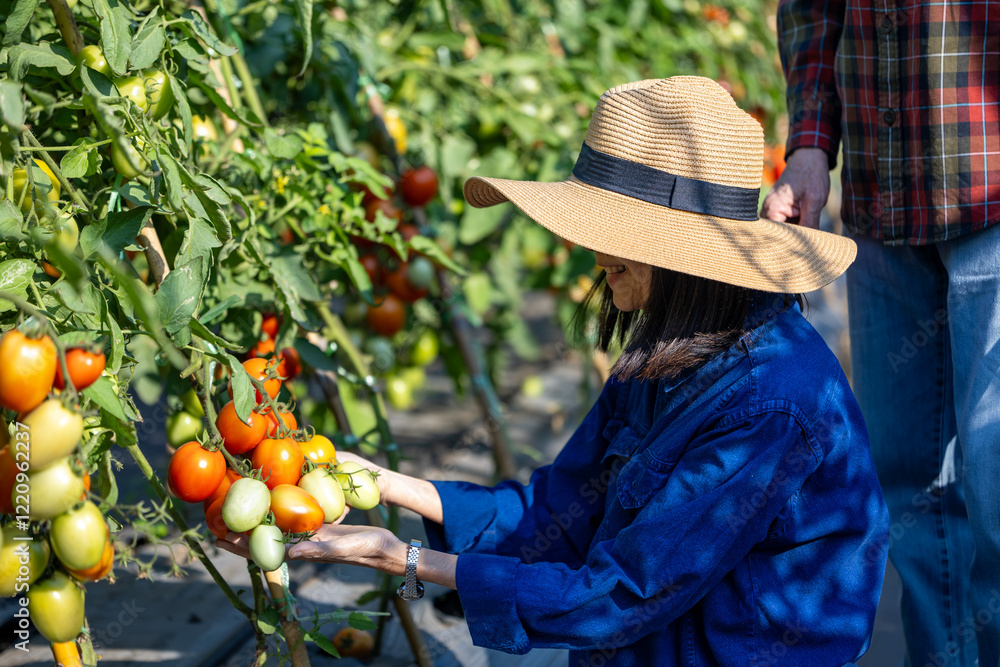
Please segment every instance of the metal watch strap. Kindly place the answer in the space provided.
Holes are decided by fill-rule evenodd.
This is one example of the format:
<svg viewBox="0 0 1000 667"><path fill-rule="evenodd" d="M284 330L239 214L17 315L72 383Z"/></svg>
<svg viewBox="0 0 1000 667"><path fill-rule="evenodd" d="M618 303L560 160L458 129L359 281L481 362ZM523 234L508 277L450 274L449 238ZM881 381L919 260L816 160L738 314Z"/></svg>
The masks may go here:
<svg viewBox="0 0 1000 667"><path fill-rule="evenodd" d="M417 578L417 567L421 545L421 541L416 539L412 539L408 548L404 582L398 587L397 594L403 599L409 601L416 600L422 598L424 594L424 586Z"/></svg>

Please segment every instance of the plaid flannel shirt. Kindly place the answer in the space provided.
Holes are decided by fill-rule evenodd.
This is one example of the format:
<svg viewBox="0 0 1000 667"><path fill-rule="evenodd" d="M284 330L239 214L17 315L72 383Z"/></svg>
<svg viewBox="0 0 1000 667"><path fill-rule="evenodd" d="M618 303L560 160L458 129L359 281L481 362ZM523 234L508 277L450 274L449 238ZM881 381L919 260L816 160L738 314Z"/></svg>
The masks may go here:
<svg viewBox="0 0 1000 667"><path fill-rule="evenodd" d="M781 0L778 11L778 38L787 84L789 131L786 154L805 146L825 149L835 166L839 141L843 139L843 220L850 231L879 239L888 245L921 245L947 240L1000 222L1000 0L966 0L875 2L860 0Z"/></svg>

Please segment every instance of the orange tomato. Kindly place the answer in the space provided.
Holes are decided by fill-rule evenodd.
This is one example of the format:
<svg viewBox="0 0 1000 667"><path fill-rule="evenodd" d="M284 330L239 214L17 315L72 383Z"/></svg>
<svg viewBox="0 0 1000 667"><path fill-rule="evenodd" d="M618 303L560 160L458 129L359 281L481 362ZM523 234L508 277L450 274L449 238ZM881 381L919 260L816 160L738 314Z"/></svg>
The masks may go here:
<svg viewBox="0 0 1000 667"><path fill-rule="evenodd" d="M328 466L336 461L336 452L335 447L331 440L325 436L316 433L312 438L299 444L301 450L305 458L320 466Z"/></svg>
<svg viewBox="0 0 1000 667"><path fill-rule="evenodd" d="M271 398L275 398L281 390L281 381L275 378L269 379L265 379L270 370L271 362L269 360L260 358L254 358L244 361L242 365L246 371L251 377L263 382L265 390ZM265 402L259 390L255 390L255 401L259 405ZM227 387L231 399L233 395L231 379Z"/></svg>
<svg viewBox="0 0 1000 667"><path fill-rule="evenodd" d="M289 438L265 438L253 451L251 462L253 468L261 470L261 476L268 488L273 490L277 486L283 484L295 485L301 477L301 469L304 462L304 457L298 444Z"/></svg>
<svg viewBox="0 0 1000 667"><path fill-rule="evenodd" d="M207 500L203 505L206 521L206 525L212 534L219 538L225 538L229 531L222 517L222 508L225 500L225 496L215 498L210 504Z"/></svg>
<svg viewBox="0 0 1000 667"><path fill-rule="evenodd" d="M264 315L261 327L261 332L265 334L272 340L276 338L281 324L280 318L274 314L267 314Z"/></svg>
<svg viewBox="0 0 1000 667"><path fill-rule="evenodd" d="M277 437L279 429L279 418L286 429L292 431L296 430L298 426L297 420L293 413L286 411L279 411L276 416L268 408L263 411L268 421L267 432L267 438L273 438Z"/></svg>
<svg viewBox="0 0 1000 667"><path fill-rule="evenodd" d="M259 341L255 346L251 348L247 355L249 359L258 358L266 358L272 356L275 350L275 344L273 338L266 338Z"/></svg>
<svg viewBox="0 0 1000 667"><path fill-rule="evenodd" d="M271 490L271 510L274 514L275 524L284 532L299 533L317 531L323 524L325 516L323 509L319 504L309 493L298 487L290 484L279 484Z"/></svg>
<svg viewBox="0 0 1000 667"><path fill-rule="evenodd" d="M333 636L332 641L334 645L337 649L341 657L354 657L364 660L371 656L374 648L374 639L371 633L351 627L344 627Z"/></svg>
<svg viewBox="0 0 1000 667"><path fill-rule="evenodd" d="M301 371L301 362L299 353L294 347L286 347L281 349L278 355L279 362L277 368L278 375L288 380L294 379Z"/></svg>
<svg viewBox="0 0 1000 667"><path fill-rule="evenodd" d="M237 455L250 451L260 443L266 436L269 422L265 416L255 411L250 412L247 423L242 422L237 415L234 402L230 401L220 411L215 424L223 438L224 446L230 454Z"/></svg>
<svg viewBox="0 0 1000 667"><path fill-rule="evenodd" d="M222 481L216 489L203 503L205 508L211 505L216 499L225 497L232 483L242 477L239 472L231 469L227 469Z"/></svg>
<svg viewBox="0 0 1000 667"><path fill-rule="evenodd" d="M57 357L55 345L49 337L29 338L16 329L11 329L0 340L0 406L21 413L28 412L41 404L51 390L55 378Z"/></svg>
<svg viewBox="0 0 1000 667"><path fill-rule="evenodd" d="M171 458L168 469L168 482L172 491L182 500L189 502L201 502L208 498L218 487L225 476L226 468L226 460L221 452L206 450L198 441L191 441L177 449Z"/></svg>
<svg viewBox="0 0 1000 667"><path fill-rule="evenodd" d="M89 568L78 570L67 569L71 576L79 580L88 582L97 581L104 578L111 572L114 559L114 549L112 540L108 539L105 544L100 561L95 565Z"/></svg>

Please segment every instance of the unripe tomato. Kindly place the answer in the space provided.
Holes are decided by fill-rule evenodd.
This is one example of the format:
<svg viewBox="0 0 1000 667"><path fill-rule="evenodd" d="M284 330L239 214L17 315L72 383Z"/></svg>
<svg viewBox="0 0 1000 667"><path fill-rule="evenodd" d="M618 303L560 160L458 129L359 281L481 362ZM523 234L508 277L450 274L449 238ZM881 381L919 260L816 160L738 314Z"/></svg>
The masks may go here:
<svg viewBox="0 0 1000 667"><path fill-rule="evenodd" d="M434 282L436 275L433 263L425 257L417 256L409 263L406 274L410 284L415 288L425 290Z"/></svg>
<svg viewBox="0 0 1000 667"><path fill-rule="evenodd" d="M214 142L218 140L218 134L213 123L198 115L192 117L193 134L195 140L205 140Z"/></svg>
<svg viewBox="0 0 1000 667"><path fill-rule="evenodd" d="M38 631L51 642L65 642L73 640L81 631L84 621L84 600L82 590L72 579L62 572L56 571L48 578L31 586L27 594L29 616Z"/></svg>
<svg viewBox="0 0 1000 667"><path fill-rule="evenodd" d="M79 66L85 66L97 71L109 77L113 74L100 47L93 45L88 45L83 47L76 57Z"/></svg>
<svg viewBox="0 0 1000 667"><path fill-rule="evenodd" d="M26 590L46 569L50 556L50 547L45 537L35 537L29 540L25 539L29 534L25 531L17 528L13 523L2 528L3 544L0 548L0 596L9 597ZM22 581L18 581L19 571L23 564L27 570L26 576L22 576ZM26 557L27 563L21 563L22 557Z"/></svg>
<svg viewBox="0 0 1000 667"><path fill-rule="evenodd" d="M42 520L51 519L66 511L78 502L85 491L83 480L71 467L69 458L64 458L40 470L32 470L28 473L27 494L18 493L24 490L21 484L15 486L12 495L12 502L17 509L27 504L29 518L33 520Z"/></svg>
<svg viewBox="0 0 1000 667"><path fill-rule="evenodd" d="M99 564L107 542L108 530L104 517L97 506L92 501L85 501L79 505L53 519L49 539L55 555L67 568L75 570L86 570Z"/></svg>
<svg viewBox="0 0 1000 667"><path fill-rule="evenodd" d="M332 641L334 645L341 657L354 657L363 660L367 660L373 654L374 646L374 638L371 633L351 627L344 627L333 636Z"/></svg>
<svg viewBox="0 0 1000 667"><path fill-rule="evenodd" d="M396 352L395 347L391 341L382 336L375 336L370 338L366 341L364 346L365 352L372 356L372 369L378 373L382 373L391 369L396 361Z"/></svg>
<svg viewBox="0 0 1000 667"><path fill-rule="evenodd" d="M149 103L146 96L146 89L144 80L137 76L128 76L114 79L114 83L121 96L128 98L140 108L143 112L147 111L149 107Z"/></svg>
<svg viewBox="0 0 1000 667"><path fill-rule="evenodd" d="M195 440L180 447L171 458L168 469L168 480L171 490L182 500L189 502L201 502L208 498L218 487L225 475L226 462L222 453L218 451L209 451Z"/></svg>
<svg viewBox="0 0 1000 667"><path fill-rule="evenodd" d="M33 206L33 199L40 199L45 198L52 203L58 201L61 190L61 186L55 175L45 162L35 159L34 164L43 172L42 177L35 171L33 192L24 193L24 198L21 202L21 211L26 215L30 212ZM21 199L22 193L28 182L27 169L18 167L12 171L14 194L13 202L16 204Z"/></svg>
<svg viewBox="0 0 1000 667"><path fill-rule="evenodd" d="M105 547L99 562L93 567L81 570L69 570L69 574L74 578L80 581L91 582L100 580L107 576L112 571L114 558L114 549L112 541L110 539L105 542Z"/></svg>
<svg viewBox="0 0 1000 667"><path fill-rule="evenodd" d="M250 530L259 525L270 509L271 497L268 487L261 481L250 478L242 478L234 482L227 493L222 508L222 518L228 528L234 532L244 532Z"/></svg>
<svg viewBox="0 0 1000 667"><path fill-rule="evenodd" d="M345 508L345 496L339 483L330 471L323 468L317 468L302 476L297 486L311 495L324 511L324 522L334 522L342 516Z"/></svg>
<svg viewBox="0 0 1000 667"><path fill-rule="evenodd" d="M355 142L355 156L365 160L367 162L375 169L379 169L379 154L372 144L365 142Z"/></svg>
<svg viewBox="0 0 1000 667"><path fill-rule="evenodd" d="M371 471L352 461L346 461L337 465L334 470L337 478L343 490L347 504L354 508L364 510L371 509L379 503L380 494L375 476Z"/></svg>
<svg viewBox="0 0 1000 667"><path fill-rule="evenodd" d="M185 411L197 419L201 419L205 416L204 408L200 400L198 395L193 388L187 390L181 397L181 401Z"/></svg>
<svg viewBox="0 0 1000 667"><path fill-rule="evenodd" d="M261 469L261 476L269 489L273 489L277 486L283 484L295 485L301 477L301 469L304 462L304 457L297 443L288 438L265 438L253 451L251 462L253 469Z"/></svg>
<svg viewBox="0 0 1000 667"><path fill-rule="evenodd" d="M271 490L271 510L274 514L275 524L282 532L301 533L317 531L324 523L324 512L320 505L309 493L294 485L288 484L280 484Z"/></svg>
<svg viewBox="0 0 1000 667"><path fill-rule="evenodd" d="M276 314L268 314L264 315L261 327L261 332L267 335L268 338L272 340L276 339L277 337L281 322L280 318Z"/></svg>
<svg viewBox="0 0 1000 667"><path fill-rule="evenodd" d="M419 366L409 366L399 370L398 374L407 384L412 391L417 391L424 387L426 380L426 373L423 367Z"/></svg>
<svg viewBox="0 0 1000 667"><path fill-rule="evenodd" d="M388 293L380 304L369 308L366 314L366 320L372 331L381 336L390 337L402 330L406 320L406 309L404 303L396 296Z"/></svg>
<svg viewBox="0 0 1000 667"><path fill-rule="evenodd" d="M239 472L231 469L227 469L222 481L216 489L203 503L206 509L217 499L225 497L229 489L234 482L242 478Z"/></svg>
<svg viewBox="0 0 1000 667"><path fill-rule="evenodd" d="M103 351L95 353L82 348L70 348L65 351L66 365L75 388L80 391L92 385L102 374L106 365L106 357ZM63 377L61 364L57 363L54 384L57 389L65 389L65 381Z"/></svg>
<svg viewBox="0 0 1000 667"><path fill-rule="evenodd" d="M416 207L422 206L434 199L438 191L438 179L433 169L428 166L424 165L414 169L408 169L402 174L400 189L404 200L410 205Z"/></svg>
<svg viewBox="0 0 1000 667"><path fill-rule="evenodd" d="M420 366L425 366L435 361L439 353L440 346L438 338L432 329L424 329L410 348L409 353L409 359L411 363Z"/></svg>
<svg viewBox="0 0 1000 667"><path fill-rule="evenodd" d="M269 421L267 417L255 411L250 412L247 423L243 423L239 418L235 409L235 403L231 401L222 408L217 417L216 425L223 438L225 448L231 454L236 455L245 453L253 449L266 437Z"/></svg>
<svg viewBox="0 0 1000 667"><path fill-rule="evenodd" d="M391 108L386 110L384 117L384 122L387 130L395 145L397 153L401 155L405 154L408 146L408 141L407 130L399 115L399 111L395 108Z"/></svg>
<svg viewBox="0 0 1000 667"><path fill-rule="evenodd" d="M166 432L168 444L175 449L190 441L197 439L200 434L204 431L204 426L201 420L196 418L185 411L181 411L173 414L168 417L166 423Z"/></svg>
<svg viewBox="0 0 1000 667"><path fill-rule="evenodd" d="M77 247L80 233L78 224L74 217L65 213L60 213L55 219L53 226L53 230L54 234L51 242L56 244L65 254L70 255L74 253Z"/></svg>
<svg viewBox="0 0 1000 667"><path fill-rule="evenodd" d="M249 540L249 549L252 560L262 571L269 572L279 569L285 558L285 546L281 529L274 525L258 525L253 531Z"/></svg>
<svg viewBox="0 0 1000 667"><path fill-rule="evenodd" d="M55 347L50 337L29 338L16 329L11 329L0 338L0 406L20 413L29 411L40 405L50 391L55 375L57 354Z"/></svg>
<svg viewBox="0 0 1000 667"><path fill-rule="evenodd" d="M272 398L276 397L280 391L281 387L281 381L275 378L269 379L265 379L269 373L271 364L270 360L259 358L245 360L242 364L247 373L253 378L262 381L267 394ZM258 405L265 403L259 390L255 390L255 400ZM229 397L233 397L231 380L228 385Z"/></svg>
<svg viewBox="0 0 1000 667"><path fill-rule="evenodd" d="M224 505L225 497L218 497L211 501L207 500L203 502L203 508L205 513L206 525L210 532L216 537L222 539L228 535L229 529L226 525L222 517L222 509Z"/></svg>
<svg viewBox="0 0 1000 667"><path fill-rule="evenodd" d="M299 444L302 452L305 457L317 465L322 466L327 466L336 461L336 452L335 447L331 440L325 436L319 434L315 434L308 440Z"/></svg>
<svg viewBox="0 0 1000 667"><path fill-rule="evenodd" d="M277 416L269 409L265 409L263 412L267 418L268 422L267 433L267 438L274 438L278 436L279 428L279 419L284 427L290 431L295 431L298 427L297 420L293 413L286 411L278 411Z"/></svg>
<svg viewBox="0 0 1000 667"><path fill-rule="evenodd" d="M149 168L149 163L145 156L132 145L127 143L124 150L120 148L117 142L111 144L110 152L113 166L117 172L121 175L124 180L130 180L135 178L142 174L144 169ZM133 163L139 167L133 166Z"/></svg>
<svg viewBox="0 0 1000 667"><path fill-rule="evenodd" d="M411 408L414 402L412 389L405 379L398 375L393 375L386 378L386 385L385 390L387 399L394 408L400 410L407 410Z"/></svg>
<svg viewBox="0 0 1000 667"><path fill-rule="evenodd" d="M48 399L22 419L29 437L28 466L33 470L42 469L58 460L68 456L76 447L83 435L83 418L81 414L65 408L59 399Z"/></svg>
<svg viewBox="0 0 1000 667"><path fill-rule="evenodd" d="M175 100L170 81L161 70L146 70L143 75L143 82L149 106L149 111L155 120L162 118L171 108Z"/></svg>
<svg viewBox="0 0 1000 667"><path fill-rule="evenodd" d="M19 469L14 459L9 444L0 449L0 513L7 514L14 514L14 507L12 501L12 493L16 480Z"/></svg>

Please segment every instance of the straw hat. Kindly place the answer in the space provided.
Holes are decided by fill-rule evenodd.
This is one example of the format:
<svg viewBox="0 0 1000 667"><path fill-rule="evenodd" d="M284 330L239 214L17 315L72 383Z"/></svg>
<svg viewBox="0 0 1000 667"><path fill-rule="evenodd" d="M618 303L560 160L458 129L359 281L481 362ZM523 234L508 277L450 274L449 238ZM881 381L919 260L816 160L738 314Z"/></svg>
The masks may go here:
<svg viewBox="0 0 1000 667"><path fill-rule="evenodd" d="M473 176L464 185L465 198L473 207L487 207L509 201L550 231L576 244L606 254L740 286L772 292L810 292L836 279L856 257L856 246L850 239L821 231L759 218L757 211L762 172L763 134L760 124L737 106L731 96L713 80L701 77L681 76L630 83L606 91L596 104L573 175L563 182L542 183Z"/></svg>

